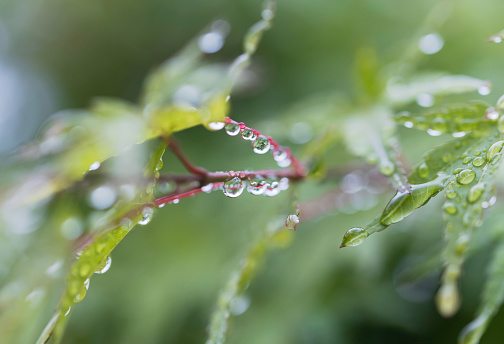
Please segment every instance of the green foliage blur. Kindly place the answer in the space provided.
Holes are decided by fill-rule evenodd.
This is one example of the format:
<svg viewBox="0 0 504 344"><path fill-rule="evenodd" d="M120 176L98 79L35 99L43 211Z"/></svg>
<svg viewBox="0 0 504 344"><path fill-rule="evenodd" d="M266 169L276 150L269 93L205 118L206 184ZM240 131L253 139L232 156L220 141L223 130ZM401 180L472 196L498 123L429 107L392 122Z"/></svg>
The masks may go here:
<svg viewBox="0 0 504 344"><path fill-rule="evenodd" d="M362 226L383 209L395 190L383 182L382 193L372 196L371 207L345 207L312 221L300 224L287 247L267 253L257 275L241 299L230 322L227 344L398 343L454 343L461 329L474 318L491 250L482 250L469 257L462 279L462 309L451 319L443 319L435 309L433 299L440 271L438 254L443 243L440 200L434 200L405 220L355 248L338 249L342 235L351 227ZM344 116L339 108L355 102L369 103L380 90L365 87L377 84L372 66L360 72L373 82L356 81L358 59L380 64L394 62L425 33L421 28L431 12L447 20L435 30L444 39L444 47L434 55L424 55L418 62L418 70L462 74L493 82L491 95L452 96L452 100L480 99L493 104L504 91L503 46L488 43L485 39L502 29L503 2L495 0L448 2L441 6L439 1L316 0L279 0L274 27L266 33L250 67L231 99L231 118L242 121L301 153L305 143L316 139L312 133L300 135L298 131L323 116ZM229 63L242 52L242 39L248 28L260 18L260 1L217 1L3 0L0 4L0 153L7 158L20 145L33 140L49 115L66 108L87 108L94 97L103 96L138 101L146 75L199 34L216 19L228 20L231 31L222 50L206 58L208 62ZM288 191L272 199L245 194L234 200L215 192L188 198L160 209L147 226L136 226L112 253L112 267L106 274L93 276L85 299L75 305L62 343L203 343L207 337L207 327L218 296L250 245L261 232L284 214L291 201ZM2 329L10 327L10 313L20 313L18 320L30 325L23 328L22 343L33 343L50 318L63 287L61 278L47 285L40 281L38 292L14 310L3 307L15 293L27 292L23 283L34 278L60 254L61 247L72 248L72 242L55 239L56 224L44 220L48 214L43 212L31 225L34 232L13 234L20 255L4 257L0 249L0 321ZM210 171L260 169L272 166L272 160L252 153L246 142L200 126L174 134L190 159ZM50 200L45 211L60 219L75 211L92 222L87 184L81 183L69 192ZM447 139L401 128L398 133L404 154L411 164L416 164L424 152ZM300 201L310 200L341 181L308 180L295 190ZM325 164L339 169L363 162L350 157L340 143L324 155ZM497 315L484 337L483 343L499 343L504 335L503 316ZM419 262L432 262L421 279L405 279L407 269ZM166 152L161 173L185 171L173 155ZM494 220L479 228L491 237L502 231L500 221ZM46 306L41 312L32 312L30 306L41 296ZM498 214L504 210L499 202L488 212ZM0 185L11 180L0 174ZM24 221L15 214L9 221Z"/></svg>

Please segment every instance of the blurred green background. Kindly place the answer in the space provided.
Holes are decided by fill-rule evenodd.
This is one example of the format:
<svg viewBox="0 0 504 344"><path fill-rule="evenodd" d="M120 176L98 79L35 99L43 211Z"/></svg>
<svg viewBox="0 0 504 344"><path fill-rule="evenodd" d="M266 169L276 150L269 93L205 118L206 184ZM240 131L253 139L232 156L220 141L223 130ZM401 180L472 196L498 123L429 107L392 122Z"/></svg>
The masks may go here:
<svg viewBox="0 0 504 344"><path fill-rule="evenodd" d="M394 190L389 188L370 211L355 213L351 210L335 212L319 220L300 224L290 247L271 253L243 299L249 310L231 319L228 343L454 343L461 328L473 318L489 256L488 251L476 254L468 261L462 281L463 305L461 310L453 319L444 319L436 313L432 298L437 286L437 271L422 280L408 284L398 282L398 277L410 264L440 250L443 228L438 199L403 222L372 238L358 248L338 250L340 239L348 228L361 225L378 213ZM95 96L112 96L137 101L145 76L217 18L228 20L232 30L222 51L207 58L211 61L227 63L241 53L242 38L248 27L260 18L260 1L173 1L161 0L139 1L97 0L75 1L51 0L1 0L0 5L0 151L4 154L33 138L47 117L60 109L86 107ZM218 294L254 238L289 202L288 194L272 198L255 198L248 194L232 200L217 192L185 200L160 210L148 226L134 229L113 253L112 269L104 275L94 277L85 300L76 305L63 342L67 343L204 343L208 321ZM418 39L417 32L437 1L316 0L280 0L274 27L265 36L247 76L247 86L232 96L232 117L268 133L271 118L287 118L290 109L298 100L319 94L342 94L354 97L353 75L355 55L360 48L376 49L379 61L395 61L404 47ZM495 0L471 1L455 1L444 25L438 30L445 43L441 51L421 61L420 69L462 74L493 81L493 92L487 96L473 95L492 103L504 92L503 46L486 43L486 38L502 29L504 2ZM213 133L199 127L176 135L192 161L210 170L255 169L268 166L266 161L224 133ZM400 136L406 155L414 164L424 152L436 142L423 133L401 131ZM502 314L494 320L482 343L499 343L504 333ZM332 184L308 182L297 193L305 201L326 190ZM183 171L175 159L166 153L163 171ZM348 161L336 148L328 163L337 166ZM33 319L34 332L40 331L50 315L50 310L43 319ZM488 221L479 231L500 227L498 222ZM289 141L287 134L282 142L299 151L300 146ZM489 211L497 214L504 209L499 205Z"/></svg>

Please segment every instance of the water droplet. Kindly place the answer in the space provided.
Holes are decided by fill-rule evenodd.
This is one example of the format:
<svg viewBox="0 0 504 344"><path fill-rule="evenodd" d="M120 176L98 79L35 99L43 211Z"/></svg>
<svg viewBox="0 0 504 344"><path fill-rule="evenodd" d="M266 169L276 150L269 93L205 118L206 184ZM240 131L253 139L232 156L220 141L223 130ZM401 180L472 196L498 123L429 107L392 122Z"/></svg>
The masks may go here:
<svg viewBox="0 0 504 344"><path fill-rule="evenodd" d="M290 229L295 230L296 230L297 227L300 221L298 216L294 214L290 214L292 215L288 215L285 222L285 226Z"/></svg>
<svg viewBox="0 0 504 344"><path fill-rule="evenodd" d="M102 164L98 161L94 162L89 168L89 171L97 170L101 165Z"/></svg>
<svg viewBox="0 0 504 344"><path fill-rule="evenodd" d="M404 126L407 128L413 128L414 124L414 123L410 121L406 121L405 123L404 121Z"/></svg>
<svg viewBox="0 0 504 344"><path fill-rule="evenodd" d="M111 187L106 185L102 185L94 189L91 193L89 197L89 202L93 208L101 210L106 209L113 205L116 200L116 194L115 190Z"/></svg>
<svg viewBox="0 0 504 344"><path fill-rule="evenodd" d="M291 165L291 160L287 158L286 159L279 161L277 161L277 165L282 168L285 168Z"/></svg>
<svg viewBox="0 0 504 344"><path fill-rule="evenodd" d="M245 186L242 180L238 177L235 177L223 183L223 192L226 196L231 198L235 198L241 195L243 191Z"/></svg>
<svg viewBox="0 0 504 344"><path fill-rule="evenodd" d="M462 162L464 163L462 164L469 164L467 163L471 162L472 158L471 157L468 157L464 158Z"/></svg>
<svg viewBox="0 0 504 344"><path fill-rule="evenodd" d="M493 206L496 202L496 196L492 196L489 200L489 206Z"/></svg>
<svg viewBox="0 0 504 344"><path fill-rule="evenodd" d="M437 308L440 314L444 317L450 317L454 315L458 309L460 304L460 299L458 291L456 286L452 284L444 284L438 291L436 297L436 302Z"/></svg>
<svg viewBox="0 0 504 344"><path fill-rule="evenodd" d="M498 119L500 115L498 111L494 108L488 108L486 111L485 116L487 119L492 120L496 120Z"/></svg>
<svg viewBox="0 0 504 344"><path fill-rule="evenodd" d="M224 38L221 32L213 31L208 33L204 34L198 38L198 46L201 51L208 54L215 53L219 51L223 47L224 43Z"/></svg>
<svg viewBox="0 0 504 344"><path fill-rule="evenodd" d="M425 54L429 55L434 54L438 52L442 49L444 45L444 41L440 35L436 33L430 33L420 38L418 45L419 49Z"/></svg>
<svg viewBox="0 0 504 344"><path fill-rule="evenodd" d="M153 209L149 207L145 207L142 211L142 218L138 223L138 224L143 225L147 225L151 220L153 216L154 211Z"/></svg>
<svg viewBox="0 0 504 344"><path fill-rule="evenodd" d="M472 182L476 176L476 174L473 170L469 169L465 169L458 174L457 181L460 184L464 185L468 184Z"/></svg>
<svg viewBox="0 0 504 344"><path fill-rule="evenodd" d="M457 133L452 133L452 135L454 138L458 138L463 137L467 134L464 132L455 132ZM457 149L461 147L460 146L459 144L458 147L456 146Z"/></svg>
<svg viewBox="0 0 504 344"><path fill-rule="evenodd" d="M288 155L286 151L282 149L278 148L277 148L272 151L272 155L274 159L274 160L278 162L283 160L287 158Z"/></svg>
<svg viewBox="0 0 504 344"><path fill-rule="evenodd" d="M487 156L487 161L490 162L491 162L495 155L501 152L504 142L504 141L499 141L495 143L488 149Z"/></svg>
<svg viewBox="0 0 504 344"><path fill-rule="evenodd" d="M440 136L442 133L441 132L430 129L427 129L427 133L431 136Z"/></svg>
<svg viewBox="0 0 504 344"><path fill-rule="evenodd" d="M83 300L86 294L87 290L86 286L84 284L81 288L79 293L73 298L74 303L77 303Z"/></svg>
<svg viewBox="0 0 504 344"><path fill-rule="evenodd" d="M171 204L178 204L180 201L180 199L174 199L174 200L169 203Z"/></svg>
<svg viewBox="0 0 504 344"><path fill-rule="evenodd" d="M434 98L432 95L424 93L420 94L419 94L416 99L417 104L422 107L431 107L434 103Z"/></svg>
<svg viewBox="0 0 504 344"><path fill-rule="evenodd" d="M419 165L418 169L418 173L421 178L426 178L429 174L429 169L426 163L424 162L423 162Z"/></svg>
<svg viewBox="0 0 504 344"><path fill-rule="evenodd" d="M446 193L446 197L449 199L453 199L457 196L457 192L455 190L451 189L448 189Z"/></svg>
<svg viewBox="0 0 504 344"><path fill-rule="evenodd" d="M227 134L231 136L235 136L239 134L240 132L240 127L238 124L230 123L226 125L225 126L225 130Z"/></svg>
<svg viewBox="0 0 504 344"><path fill-rule="evenodd" d="M225 127L225 123L223 122L212 122L208 124L208 128L209 128L216 131L223 129Z"/></svg>
<svg viewBox="0 0 504 344"><path fill-rule="evenodd" d="M473 166L478 167L479 167L486 163L485 158L481 157L477 157L475 158L474 158L472 162Z"/></svg>
<svg viewBox="0 0 504 344"><path fill-rule="evenodd" d="M390 201L383 212L380 221L381 224L386 226L400 221L411 214L415 209L424 205L434 196L442 190L449 178L447 175L441 174L434 180L426 183L414 185L411 186L411 193L403 192L397 192L395 196Z"/></svg>
<svg viewBox="0 0 504 344"><path fill-rule="evenodd" d="M453 173L456 174L457 174L463 171L465 169L463 168L459 168L455 169Z"/></svg>
<svg viewBox="0 0 504 344"><path fill-rule="evenodd" d="M98 274L103 274L107 272L110 268L111 264L112 261L110 256L108 256L102 263L97 266L97 270L93 273Z"/></svg>
<svg viewBox="0 0 504 344"><path fill-rule="evenodd" d="M446 153L442 158L443 162L447 163L448 162L452 159L452 154L450 153Z"/></svg>
<svg viewBox="0 0 504 344"><path fill-rule="evenodd" d="M357 228L352 228L346 232L343 238L342 243L340 247L357 246L361 244L368 237L368 233L362 228L361 228L355 227Z"/></svg>
<svg viewBox="0 0 504 344"><path fill-rule="evenodd" d="M492 159L491 164L494 165L500 160L502 154L500 153L496 154L495 154Z"/></svg>
<svg viewBox="0 0 504 344"><path fill-rule="evenodd" d="M246 140L254 140L258 137L257 136L251 129L245 128L241 130L241 137Z"/></svg>
<svg viewBox="0 0 504 344"><path fill-rule="evenodd" d="M210 183L206 185L201 188L202 191L206 193L210 193L213 189L213 183Z"/></svg>
<svg viewBox="0 0 504 344"><path fill-rule="evenodd" d="M472 153L476 156L478 156L482 153L481 152L480 150L476 150Z"/></svg>
<svg viewBox="0 0 504 344"><path fill-rule="evenodd" d="M271 197L273 197L277 195L281 192L280 185L278 181L270 181L267 185L265 192L264 190L264 195Z"/></svg>
<svg viewBox="0 0 504 344"><path fill-rule="evenodd" d="M92 271L91 270L91 266L87 264L83 264L79 266L78 273L80 277L86 277L90 275Z"/></svg>
<svg viewBox="0 0 504 344"><path fill-rule="evenodd" d="M259 195L263 194L266 189L267 185L267 182L262 177L258 176L256 178L250 181L248 186L247 189L248 192L254 195Z"/></svg>
<svg viewBox="0 0 504 344"><path fill-rule="evenodd" d="M471 188L467 198L470 203L473 203L479 200L484 191L484 183L478 183Z"/></svg>
<svg viewBox="0 0 504 344"><path fill-rule="evenodd" d="M478 89L478 93L481 95L487 95L491 93L491 91L490 87L486 86L480 86Z"/></svg>
<svg viewBox="0 0 504 344"><path fill-rule="evenodd" d="M456 248L456 252L458 255L462 255L466 252L469 245L470 239L471 238L467 235L461 235L457 240L455 244ZM459 270L457 268L457 275L453 277L455 278L453 279L457 279L459 274Z"/></svg>
<svg viewBox="0 0 504 344"><path fill-rule="evenodd" d="M253 143L253 149L255 153L260 154L265 154L270 148L270 143L268 138L262 135L261 135L257 137L257 138Z"/></svg>
<svg viewBox="0 0 504 344"><path fill-rule="evenodd" d="M395 169L395 167L392 162L388 161L384 161L380 163L379 168L380 172L385 176L390 176L394 173Z"/></svg>
<svg viewBox="0 0 504 344"><path fill-rule="evenodd" d="M242 314L249 308L251 301L249 297L243 296L237 296L231 299L229 306L230 312L235 316L241 315Z"/></svg>
<svg viewBox="0 0 504 344"><path fill-rule="evenodd" d="M494 43L501 43L503 41L502 37L496 36L491 38L490 37L490 41Z"/></svg>
<svg viewBox="0 0 504 344"><path fill-rule="evenodd" d="M443 207L444 211L449 214L454 215L458 212L458 210L455 205L455 204L450 202L446 202Z"/></svg>
<svg viewBox="0 0 504 344"><path fill-rule="evenodd" d="M284 191L288 189L289 187L289 179L286 177L284 177L279 180L279 189L282 191Z"/></svg>
<svg viewBox="0 0 504 344"><path fill-rule="evenodd" d="M133 221L131 219L127 218L123 218L122 220L121 218L120 225L121 229L125 230L129 230L130 229L133 227Z"/></svg>

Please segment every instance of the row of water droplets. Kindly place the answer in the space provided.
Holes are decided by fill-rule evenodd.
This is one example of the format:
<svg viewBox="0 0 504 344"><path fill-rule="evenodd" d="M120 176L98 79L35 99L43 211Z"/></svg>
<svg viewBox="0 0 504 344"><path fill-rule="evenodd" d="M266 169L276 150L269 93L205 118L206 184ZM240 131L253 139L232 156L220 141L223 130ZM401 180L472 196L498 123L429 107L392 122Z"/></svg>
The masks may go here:
<svg viewBox="0 0 504 344"><path fill-rule="evenodd" d="M224 195L231 198L235 198L241 195L245 189L253 195L263 195L271 197L278 195L282 191L287 190L289 186L289 179L287 178L276 179L275 177L265 177L257 175L252 180L245 180L237 176L236 176L225 182L224 182L222 187Z"/></svg>
<svg viewBox="0 0 504 344"><path fill-rule="evenodd" d="M285 168L291 165L291 158L288 150L272 143L270 139L256 131L241 124L235 123L214 122L209 124L209 128L213 130L220 130L224 128L227 134L231 136L235 136L240 135L245 141L252 141L252 147L254 152L258 154L264 154L269 151L273 145L272 155L279 167Z"/></svg>

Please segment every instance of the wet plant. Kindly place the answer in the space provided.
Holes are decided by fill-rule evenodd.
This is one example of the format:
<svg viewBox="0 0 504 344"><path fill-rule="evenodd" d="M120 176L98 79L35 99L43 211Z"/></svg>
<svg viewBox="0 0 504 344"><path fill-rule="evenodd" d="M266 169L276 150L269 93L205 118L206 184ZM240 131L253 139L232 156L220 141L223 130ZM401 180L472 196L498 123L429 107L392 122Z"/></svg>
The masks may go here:
<svg viewBox="0 0 504 344"><path fill-rule="evenodd" d="M494 105L466 99L468 94L488 95L492 88L490 82L467 76L422 72L419 61L442 49L444 42L439 33L444 22L436 16L429 16L402 56L389 63L380 62L374 50L365 48L357 53L355 67L356 96L348 98L327 97L301 100L278 119L283 124L275 127L271 122L236 121L240 114L231 112L233 92L242 80L264 34L272 27L276 12L276 2L267 0L260 19L245 35L242 54L225 67L207 62L206 56L217 53L223 47L229 28L226 22L219 19L146 78L140 101L136 103L107 98L99 98L87 110L69 110L54 115L43 128L37 140L19 148L5 167L0 181L3 240L0 245L5 260L15 265L18 256L27 255L37 272L25 289L18 291L16 281L23 277L14 273L3 281L0 306L14 309L28 303L43 314L48 324L39 332L38 343L61 343L71 313L85 298L95 274L104 274L112 267L112 252L136 225L148 226L162 207L182 206L187 198L215 192L232 199L248 194L267 203L286 195L288 199L272 219L262 219L261 229L222 288L209 320L207 344L224 343L232 316L243 313L251 303L246 293L270 251L288 246L306 223L337 211L346 214L371 211L379 204L384 210L367 224L359 223L344 234L340 247L358 246L370 240L369 236L400 223L435 198L444 200L439 209L445 222L444 241L439 267L443 269L434 302L443 317L452 317L461 305L459 285L464 263L471 254L485 246L474 239L485 231L484 214L496 203L501 184L497 177L504 145L504 95ZM185 140L175 137L179 132L201 125L216 135L226 135L250 154L256 154L272 167L266 169L210 171L193 163L193 158L183 150ZM478 343L504 299L504 236L499 232L494 239L498 244L475 320L462 330L459 343ZM408 151L401 152L400 137L406 131L427 132L429 139L447 138L446 142L427 152L413 167L409 163ZM0 319L15 330L3 330L6 342L22 342L32 334L19 331L27 325L23 315L13 312ZM57 250L20 243L14 234L35 234L36 223L50 234L34 239L56 243ZM185 169L185 173L165 173L164 156L170 152ZM303 185L322 185L323 191L299 195ZM288 146L281 126L288 127L295 149ZM51 303L54 313L48 317L41 299ZM59 299L46 297L46 290L57 290ZM503 33L490 37L489 42L501 43ZM342 163L335 158L343 149L345 156ZM426 258L411 270L424 268ZM459 97L456 103L449 102L450 97Z"/></svg>

